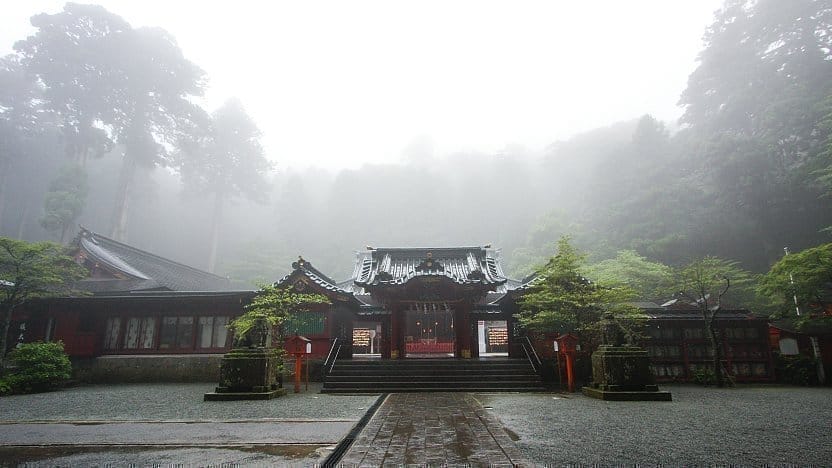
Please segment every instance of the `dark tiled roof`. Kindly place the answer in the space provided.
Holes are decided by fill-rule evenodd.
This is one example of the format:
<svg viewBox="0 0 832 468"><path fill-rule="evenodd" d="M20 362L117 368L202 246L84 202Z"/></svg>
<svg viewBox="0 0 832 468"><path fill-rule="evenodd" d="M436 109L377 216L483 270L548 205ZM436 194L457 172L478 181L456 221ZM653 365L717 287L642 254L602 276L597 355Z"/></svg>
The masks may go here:
<svg viewBox="0 0 832 468"><path fill-rule="evenodd" d="M304 276L310 281L324 290L324 291L342 295L347 295L353 300L355 299L353 291L343 288L335 281L312 266L312 264L302 258L292 264L293 271L288 274L275 283L280 285L289 283L293 281L300 275Z"/></svg>
<svg viewBox="0 0 832 468"><path fill-rule="evenodd" d="M90 279L79 282L78 286L94 293L111 293L144 290L195 291L224 291L230 289L230 281L225 278L149 253L82 228L74 243L80 255L100 265L108 270L118 272L121 279Z"/></svg>
<svg viewBox="0 0 832 468"><path fill-rule="evenodd" d="M494 289L505 284L507 280L494 250L484 247L457 247L455 248L389 248L369 249L364 252L359 252L352 279L357 287L404 284L413 278L423 276L439 276L448 278L459 284L478 284Z"/></svg>
<svg viewBox="0 0 832 468"><path fill-rule="evenodd" d="M798 317L786 317L771 322L771 326L777 329L791 333L814 336L821 336L825 337L832 336L832 320L825 317L801 321Z"/></svg>
<svg viewBox="0 0 832 468"><path fill-rule="evenodd" d="M684 309L678 308L669 308L661 306L658 308L641 308L645 315L650 319L696 320L701 321L702 317L701 312L695 308ZM756 316L748 310L744 309L726 309L718 312L716 316L717 320L766 320Z"/></svg>

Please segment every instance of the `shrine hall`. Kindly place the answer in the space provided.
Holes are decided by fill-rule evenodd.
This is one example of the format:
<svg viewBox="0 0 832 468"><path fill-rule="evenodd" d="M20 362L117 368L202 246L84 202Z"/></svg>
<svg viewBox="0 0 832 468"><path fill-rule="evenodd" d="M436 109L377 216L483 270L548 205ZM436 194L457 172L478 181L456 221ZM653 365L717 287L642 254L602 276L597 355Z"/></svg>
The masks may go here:
<svg viewBox="0 0 832 468"><path fill-rule="evenodd" d="M499 260L499 252L489 246L479 247L428 248L369 248L357 253L353 274L346 281L336 282L312 266L310 262L300 259L293 264L293 272L278 282L300 291L315 291L326 295L335 303L344 303L343 307L336 307L332 332L343 344L341 354L349 356L374 355L384 359L421 358L471 358L512 354L512 338L508 330L515 329L512 315L503 311L501 302L511 290L523 284L506 277Z"/></svg>

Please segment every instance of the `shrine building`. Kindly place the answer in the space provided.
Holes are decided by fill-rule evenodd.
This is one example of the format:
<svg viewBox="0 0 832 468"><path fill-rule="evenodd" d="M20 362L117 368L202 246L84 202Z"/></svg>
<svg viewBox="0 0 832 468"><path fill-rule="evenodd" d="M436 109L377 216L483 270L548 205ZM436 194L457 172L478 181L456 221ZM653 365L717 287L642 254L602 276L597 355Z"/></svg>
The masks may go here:
<svg viewBox="0 0 832 468"><path fill-rule="evenodd" d="M352 275L341 281L334 280L302 257L292 264L292 271L276 283L303 292L324 294L331 304L316 304L284 325L284 334L305 336L311 343L311 358L321 361L334 357L342 362L353 360L373 360L403 364L420 360L472 361L523 361L540 374L538 358L555 359L552 336L525 334L515 320L519 299L531 283L506 277L498 250L489 246L422 248L367 248L356 253ZM34 300L15 311L9 333L9 345L40 340L62 340L82 379L94 381L217 380L220 357L232 347L233 338L227 327L257 292L232 289L229 280L150 253L83 228L71 244L73 257L91 273L76 286L87 295ZM643 302L640 306L648 316L649 347L654 369L660 381L687 381L708 364L707 346L696 307L678 303L661 305ZM728 368L739 381L767 381L773 379L773 367L767 335L767 321L744 310L732 310L719 317L716 325L725 330L723 344Z"/></svg>

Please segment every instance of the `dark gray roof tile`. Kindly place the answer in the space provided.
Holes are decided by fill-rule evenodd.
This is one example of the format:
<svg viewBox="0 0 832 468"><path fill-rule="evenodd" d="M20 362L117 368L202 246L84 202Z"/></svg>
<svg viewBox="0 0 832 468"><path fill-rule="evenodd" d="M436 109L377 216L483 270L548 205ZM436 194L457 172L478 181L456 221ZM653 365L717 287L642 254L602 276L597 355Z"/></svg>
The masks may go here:
<svg viewBox="0 0 832 468"><path fill-rule="evenodd" d="M123 275L124 279L104 280L89 279L79 282L79 286L94 293L109 293L139 290L151 290L166 289L172 291L225 291L230 289L230 283L228 279L155 255L82 228L74 243L83 256Z"/></svg>

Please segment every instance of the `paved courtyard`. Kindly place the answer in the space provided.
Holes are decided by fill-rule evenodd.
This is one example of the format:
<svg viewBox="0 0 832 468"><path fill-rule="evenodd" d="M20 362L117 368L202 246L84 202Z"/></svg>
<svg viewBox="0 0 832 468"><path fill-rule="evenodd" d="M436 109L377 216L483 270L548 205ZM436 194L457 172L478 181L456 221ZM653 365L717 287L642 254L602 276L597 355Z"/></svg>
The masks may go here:
<svg viewBox="0 0 832 468"><path fill-rule="evenodd" d="M390 395L359 435L342 460L343 464L364 466L439 463L466 465L607 465L616 464L671 465L829 465L832 458L832 389L767 386L743 386L729 390L688 386L666 386L673 394L673 402L605 402L574 394L549 393L517 394L418 393ZM210 384L158 384L144 385L84 386L53 393L0 397L0 466L96 466L159 465L217 466L226 465L309 466L322 462L337 441L342 440L376 400L378 395L321 395L313 384L308 393L292 394L270 401L234 402L202 402L202 393L212 390Z"/></svg>
<svg viewBox="0 0 832 468"><path fill-rule="evenodd" d="M382 405L341 460L344 466L368 466L425 464L436 466L447 464L453 465L496 466L530 465L496 419L485 411L482 406L472 395L464 393L404 393L390 395Z"/></svg>
<svg viewBox="0 0 832 468"><path fill-rule="evenodd" d="M832 388L811 388L761 385L722 389L693 386L661 386L673 393L673 402L606 402L574 394L480 394L475 397L501 421L525 456L537 464L564 465L622 464L627 465L703 466L712 465L831 466L832 459Z"/></svg>
<svg viewBox="0 0 832 468"><path fill-rule="evenodd" d="M219 466L223 465L308 466L322 462L331 450L351 429L377 399L378 395L336 396L319 394L320 384L310 384L310 391L266 401L203 402L203 394L214 389L210 384L152 384L80 386L57 392L28 395L17 395L0 398L0 466L103 466L154 465Z"/></svg>

